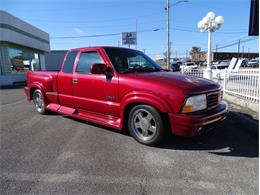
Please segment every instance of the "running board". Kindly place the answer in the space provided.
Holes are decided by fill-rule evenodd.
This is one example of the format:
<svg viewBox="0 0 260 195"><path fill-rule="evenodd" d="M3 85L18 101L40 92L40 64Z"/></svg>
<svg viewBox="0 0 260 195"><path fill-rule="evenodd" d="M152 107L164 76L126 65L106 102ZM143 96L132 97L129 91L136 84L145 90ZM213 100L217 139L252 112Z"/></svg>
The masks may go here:
<svg viewBox="0 0 260 195"><path fill-rule="evenodd" d="M70 116L71 115L75 113L76 111L76 109L64 106L58 105L60 104L51 103L49 104L48 104L46 108L49 110L54 111L52 112L57 112L61 114Z"/></svg>
<svg viewBox="0 0 260 195"><path fill-rule="evenodd" d="M109 115L105 115L93 112L91 112L83 110L77 110L73 108L68 107L53 103L49 103L46 108L51 111L56 112L60 114L83 120L95 123L106 126L111 127L117 129L121 129L121 122L120 118Z"/></svg>
<svg viewBox="0 0 260 195"><path fill-rule="evenodd" d="M80 110L77 111L79 112L74 112L76 113L71 116L74 117L91 122L96 123L98 124L107 126L118 129L121 129L121 125L120 127L121 122L120 118L109 115L105 115L93 112L84 111Z"/></svg>
<svg viewBox="0 0 260 195"><path fill-rule="evenodd" d="M61 106L61 105L53 103L48 104L46 107L49 111L50 110L54 112L57 112L58 110Z"/></svg>

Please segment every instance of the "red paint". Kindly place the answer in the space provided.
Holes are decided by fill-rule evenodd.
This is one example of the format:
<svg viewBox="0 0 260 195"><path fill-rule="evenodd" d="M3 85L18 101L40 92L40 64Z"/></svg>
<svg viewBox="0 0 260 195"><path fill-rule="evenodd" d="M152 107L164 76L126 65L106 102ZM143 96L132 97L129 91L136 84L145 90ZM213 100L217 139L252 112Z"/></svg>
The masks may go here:
<svg viewBox="0 0 260 195"><path fill-rule="evenodd" d="M172 133L184 136L192 136L198 134L198 129L220 121L225 119L228 111L226 103L221 103L213 110L208 110L198 113L182 114L181 110L186 98L193 95L207 93L220 90L219 85L211 81L196 77L187 76L179 73L165 72L145 72L122 74L118 74L114 68L102 47L93 47L89 48L84 48L74 49L70 51L79 51L74 62L73 73L63 73L64 59L60 72L37 71L33 72L31 71L27 72L27 87L24 88L28 100L31 100L30 91L36 89L40 89L43 93L46 99L47 109L73 117L85 120L118 129L122 129L124 113L129 105L138 104L148 104L156 108L168 116ZM104 63L113 70L113 77L109 78L101 74L85 74L77 73L76 70L81 52L96 51L101 57Z"/></svg>

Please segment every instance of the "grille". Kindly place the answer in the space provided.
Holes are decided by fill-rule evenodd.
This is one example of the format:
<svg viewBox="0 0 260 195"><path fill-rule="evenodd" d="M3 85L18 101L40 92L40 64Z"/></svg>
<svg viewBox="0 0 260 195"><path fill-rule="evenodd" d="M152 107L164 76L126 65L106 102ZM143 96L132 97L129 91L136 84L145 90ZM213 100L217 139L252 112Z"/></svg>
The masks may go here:
<svg viewBox="0 0 260 195"><path fill-rule="evenodd" d="M217 105L218 107L219 101L219 96L221 95L220 92L221 91L216 91L218 92L215 92L207 94L207 105L208 109L212 109L216 107Z"/></svg>

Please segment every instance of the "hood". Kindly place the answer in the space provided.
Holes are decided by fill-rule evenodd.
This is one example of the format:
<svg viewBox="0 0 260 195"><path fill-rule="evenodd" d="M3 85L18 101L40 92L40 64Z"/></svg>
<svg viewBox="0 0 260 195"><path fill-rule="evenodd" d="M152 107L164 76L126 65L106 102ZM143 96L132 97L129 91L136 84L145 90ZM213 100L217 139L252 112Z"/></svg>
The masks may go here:
<svg viewBox="0 0 260 195"><path fill-rule="evenodd" d="M137 73L125 74L125 76L130 77L136 77L133 79L135 79L139 80L143 82L156 83L159 85L168 85L166 86L177 88L181 90L186 94L193 94L206 92L213 91L220 89L220 88L219 84L218 84L213 81L206 79L198 77L187 75L181 73L167 72L150 72L146 73Z"/></svg>

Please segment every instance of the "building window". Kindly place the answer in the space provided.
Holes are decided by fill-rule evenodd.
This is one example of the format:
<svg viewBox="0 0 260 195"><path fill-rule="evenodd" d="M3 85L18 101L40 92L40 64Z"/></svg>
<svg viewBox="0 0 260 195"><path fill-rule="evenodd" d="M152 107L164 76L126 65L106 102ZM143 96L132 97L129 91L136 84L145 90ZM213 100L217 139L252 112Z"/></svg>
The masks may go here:
<svg viewBox="0 0 260 195"><path fill-rule="evenodd" d="M9 48L9 56L11 64L11 70L13 74L22 73L27 72L25 71L31 70L35 71L40 70L40 64L39 57L39 53L34 52L34 51L18 49L16 48Z"/></svg>

